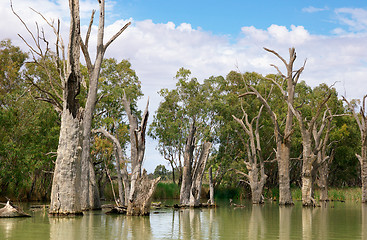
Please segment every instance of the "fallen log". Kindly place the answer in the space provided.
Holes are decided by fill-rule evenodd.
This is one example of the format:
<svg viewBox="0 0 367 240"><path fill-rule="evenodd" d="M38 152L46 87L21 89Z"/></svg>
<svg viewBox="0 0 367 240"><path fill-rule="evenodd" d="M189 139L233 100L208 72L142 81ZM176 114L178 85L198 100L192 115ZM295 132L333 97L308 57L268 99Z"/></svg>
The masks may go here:
<svg viewBox="0 0 367 240"><path fill-rule="evenodd" d="M4 207L0 209L0 218L7 218L24 217L31 217L30 215L25 213L20 209L19 208L12 205L10 201L8 201Z"/></svg>

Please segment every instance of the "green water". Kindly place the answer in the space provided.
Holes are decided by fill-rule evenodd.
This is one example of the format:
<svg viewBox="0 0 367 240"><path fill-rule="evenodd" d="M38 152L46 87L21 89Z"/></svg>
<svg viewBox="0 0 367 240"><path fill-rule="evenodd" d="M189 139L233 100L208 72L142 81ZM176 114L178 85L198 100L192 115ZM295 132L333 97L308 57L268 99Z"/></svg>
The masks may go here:
<svg viewBox="0 0 367 240"><path fill-rule="evenodd" d="M292 207L280 207L274 203L267 203L262 206L253 206L249 204L244 208L221 207L214 209L189 209L181 210L165 209L153 210L149 217L134 217L105 215L103 211L87 212L83 217L63 218L48 217L47 212L41 210L34 212L24 209L32 214L32 218L18 219L0 219L0 239L13 239L22 240L31 239L42 240L46 239L59 240L92 240L115 239L283 239L367 239L367 205L347 203L331 203L315 208L302 208L299 203Z"/></svg>

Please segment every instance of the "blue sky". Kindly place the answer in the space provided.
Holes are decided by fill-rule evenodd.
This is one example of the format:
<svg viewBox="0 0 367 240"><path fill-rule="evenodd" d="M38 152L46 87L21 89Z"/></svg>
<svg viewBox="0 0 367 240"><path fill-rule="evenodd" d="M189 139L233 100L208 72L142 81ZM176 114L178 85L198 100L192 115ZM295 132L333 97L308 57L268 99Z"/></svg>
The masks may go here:
<svg viewBox="0 0 367 240"><path fill-rule="evenodd" d="M341 8L358 8L367 9L367 1L352 1L340 0L318 1L313 0L299 1L287 1L283 0L277 1L262 0L258 1L245 1L241 0L219 1L209 1L205 0L193 1L171 1L159 0L155 1L151 0L133 0L131 1L119 0L115 6L114 11L119 17L126 18L132 17L137 21L148 19L152 19L154 23L166 23L171 21L178 25L182 23L190 23L195 30L199 27L214 34L229 35L234 38L241 33L241 27L246 26L254 26L261 29L266 29L272 24L287 26L294 25L302 25L312 34L332 34L332 30L337 27L341 27L336 15L335 10Z"/></svg>
<svg viewBox="0 0 367 240"><path fill-rule="evenodd" d="M317 1L313 0L275 1L224 1L130 0L106 0L107 7L105 37L105 42L128 22L132 21L131 26L117 39L111 44L106 53L106 58L129 59L140 80L144 96L139 102L140 109L144 108L148 97L150 97L150 112L152 117L162 98L156 93L163 88L173 89L176 83L174 77L180 66L190 69L193 77L197 77L201 81L211 76L226 75L232 70L244 72L253 71L263 74L276 73L275 69L269 65L274 64L283 69L282 63L272 55L264 51L263 47L274 49L286 59L290 47L296 48L298 58L295 65L300 67L307 58L307 64L300 79L312 87L325 83L329 85L333 84L339 93L339 98L343 95L349 99L356 98L361 99L367 92L367 1L355 0L339 0ZM45 30L46 37L52 42L53 37L52 32L42 19L29 9L30 6L42 13L49 20L61 19L61 32L66 43L68 38L68 0L13 0L14 8L35 33L35 21ZM0 37L11 39L15 45L19 45L25 51L30 50L17 35L21 34L28 41L32 40L27 32L10 10L9 0L0 0L0 11L3 21L0 21ZM168 165L155 149L157 143L149 138L144 166L151 173L158 164ZM82 35L86 33L91 11L98 8L98 0L81 0ZM90 40L90 50L92 57L95 52L97 21L96 17Z"/></svg>

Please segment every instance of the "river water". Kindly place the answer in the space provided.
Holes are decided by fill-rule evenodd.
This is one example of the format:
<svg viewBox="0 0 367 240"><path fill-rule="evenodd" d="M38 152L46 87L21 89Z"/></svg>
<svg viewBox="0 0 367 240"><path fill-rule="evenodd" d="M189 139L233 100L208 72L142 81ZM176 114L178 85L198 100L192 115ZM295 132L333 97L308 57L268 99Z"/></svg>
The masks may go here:
<svg viewBox="0 0 367 240"><path fill-rule="evenodd" d="M242 208L235 208L228 206L224 206L213 209L185 209L175 210L170 208L153 210L149 217L133 217L118 215L107 215L102 211L86 212L83 217L60 218L48 216L46 211L40 210L32 212L25 207L25 212L31 212L32 218L14 219L0 219L0 240L11 239L22 240L31 239L42 240L46 239L59 240L92 240L115 239L235 239L357 239L367 239L367 205L355 203L346 203L332 202L316 208L304 208L298 203L292 207L280 207L275 203L267 203L262 206L247 204Z"/></svg>

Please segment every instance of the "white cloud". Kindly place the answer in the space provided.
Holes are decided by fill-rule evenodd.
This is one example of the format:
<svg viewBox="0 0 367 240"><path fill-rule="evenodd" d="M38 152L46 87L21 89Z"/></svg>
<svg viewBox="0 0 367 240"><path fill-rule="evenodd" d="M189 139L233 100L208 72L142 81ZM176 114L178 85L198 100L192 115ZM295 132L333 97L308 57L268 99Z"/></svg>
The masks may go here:
<svg viewBox="0 0 367 240"><path fill-rule="evenodd" d="M303 12L312 13L326 11L330 9L327 7L321 8L317 8L313 6L310 6L302 9Z"/></svg>
<svg viewBox="0 0 367 240"><path fill-rule="evenodd" d="M335 10L335 12L337 15L338 20L343 24L347 25L351 31L362 31L366 32L367 30L367 11L366 9L356 8L340 8Z"/></svg>

